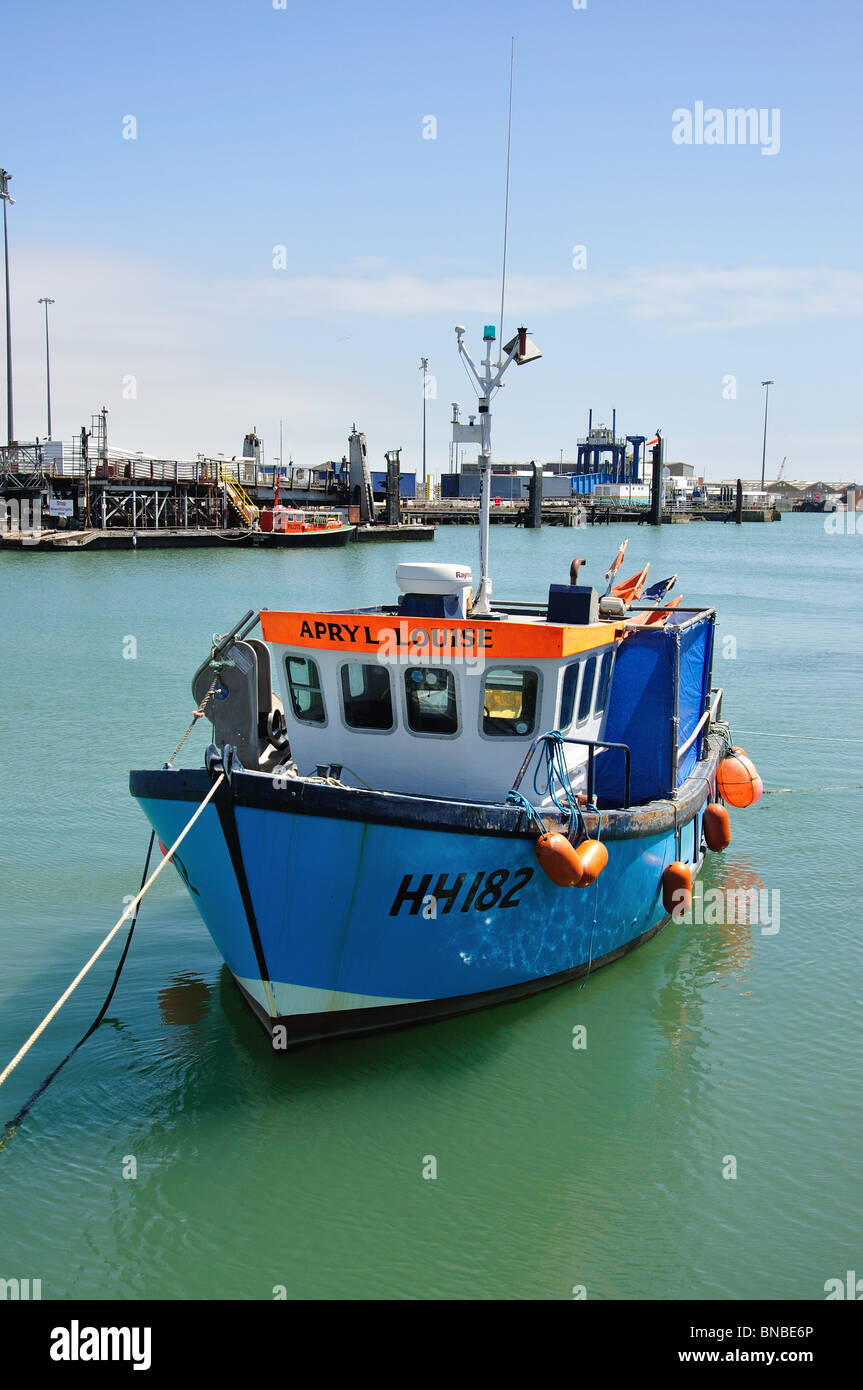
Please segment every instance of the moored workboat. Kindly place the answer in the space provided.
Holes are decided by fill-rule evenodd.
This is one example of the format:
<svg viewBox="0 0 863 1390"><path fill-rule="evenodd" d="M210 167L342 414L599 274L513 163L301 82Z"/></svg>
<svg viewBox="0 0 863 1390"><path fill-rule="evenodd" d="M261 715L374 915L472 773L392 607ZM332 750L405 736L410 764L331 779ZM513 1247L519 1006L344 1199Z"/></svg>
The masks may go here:
<svg viewBox="0 0 863 1390"><path fill-rule="evenodd" d="M215 644L192 685L214 728L204 768L134 771L130 784L163 844L171 845L217 780L217 790L185 840L178 869L232 974L276 1046L382 1029L465 1012L562 984L607 964L655 934L677 906L685 906L706 850L728 842L717 786L731 741L711 679L715 611L667 599L676 576L646 590L648 566L616 584L625 544L609 570L605 594L584 583L552 584L543 602L492 603L488 563L490 401L510 363L525 364L539 355L523 328L493 362L494 330L485 329L486 362L475 368L458 329L458 344L476 381L480 410L475 430L482 480L479 579L468 566L399 565L397 602L338 611L260 610ZM745 757L735 752L725 780L726 798L747 805L760 793ZM250 637L259 620L263 640Z"/></svg>
<svg viewBox="0 0 863 1390"><path fill-rule="evenodd" d="M274 507L262 510L259 519L259 531L267 535L270 544L311 548L346 544L356 530L355 525L345 521L344 516L338 513L321 510L301 510L279 506L277 502Z"/></svg>

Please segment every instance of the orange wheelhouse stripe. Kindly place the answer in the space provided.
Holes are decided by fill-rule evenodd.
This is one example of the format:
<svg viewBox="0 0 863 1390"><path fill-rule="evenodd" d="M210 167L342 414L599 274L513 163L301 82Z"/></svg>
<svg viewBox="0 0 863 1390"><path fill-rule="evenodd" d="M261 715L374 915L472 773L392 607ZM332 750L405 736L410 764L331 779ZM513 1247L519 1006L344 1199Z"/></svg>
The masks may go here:
<svg viewBox="0 0 863 1390"><path fill-rule="evenodd" d="M355 614L260 611L264 639L275 644L324 650L368 652L394 655L404 651L428 649L430 659L436 654L481 656L524 661L563 657L611 645L623 636L624 624L596 624L580 626L494 622L485 624L476 620L448 620Z"/></svg>

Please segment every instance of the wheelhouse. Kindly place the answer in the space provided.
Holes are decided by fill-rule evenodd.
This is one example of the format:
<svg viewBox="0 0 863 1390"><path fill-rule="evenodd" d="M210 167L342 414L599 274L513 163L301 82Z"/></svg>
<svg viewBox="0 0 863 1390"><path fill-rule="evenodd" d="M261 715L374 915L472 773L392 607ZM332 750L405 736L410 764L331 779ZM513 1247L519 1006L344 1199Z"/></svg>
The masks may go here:
<svg viewBox="0 0 863 1390"><path fill-rule="evenodd" d="M544 730L556 729L585 743L568 745L567 756L577 790L583 782L587 743L602 738L617 647L624 633L623 623L605 621L581 624L549 623L545 607L500 604L488 620L446 616L446 595L421 594L417 603L405 595L395 607L322 613L261 612L262 632L273 650L293 759L302 775L335 765L343 781L398 792L497 802L505 797L532 743Z"/></svg>
<svg viewBox="0 0 863 1390"><path fill-rule="evenodd" d="M390 607L326 612L261 611L262 632L273 654L293 763L300 777L328 771L345 784L404 794L499 804L519 777L527 777L536 803L549 809L551 802L541 763L549 731L563 738L562 756L575 794L597 793L607 807L674 796L698 754L711 676L714 609L628 608L580 586L552 586L547 603L499 603L489 616L468 617L471 571L447 565L400 565L400 582L413 588Z"/></svg>
<svg viewBox="0 0 863 1390"><path fill-rule="evenodd" d="M318 510L312 511L304 511L293 509L284 509L280 517L280 528L287 532L295 532L309 530L339 529L344 523L342 517L335 513L326 513Z"/></svg>

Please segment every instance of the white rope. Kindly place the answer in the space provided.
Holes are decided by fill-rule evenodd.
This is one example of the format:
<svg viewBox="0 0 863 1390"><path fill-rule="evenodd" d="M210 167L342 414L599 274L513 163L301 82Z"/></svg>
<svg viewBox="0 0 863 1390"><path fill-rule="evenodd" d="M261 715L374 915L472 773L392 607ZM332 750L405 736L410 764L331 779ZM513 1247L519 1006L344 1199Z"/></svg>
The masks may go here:
<svg viewBox="0 0 863 1390"><path fill-rule="evenodd" d="M210 790L165 856L88 961L11 1061L0 1075L1 1087L67 1000L121 927L128 919L149 889L163 870L215 794L226 774L221 773Z"/></svg>
<svg viewBox="0 0 863 1390"><path fill-rule="evenodd" d="M799 740L807 743L814 742L834 742L847 744L849 736L813 736L807 733L803 735L798 733L786 733L770 730L751 731L735 727L734 735L744 737L774 737Z"/></svg>
<svg viewBox="0 0 863 1390"><path fill-rule="evenodd" d="M807 788L789 788L765 789L763 795L767 796L774 795L804 793L809 794L825 792L833 792L863 789L863 784L852 784L848 785L827 786Z"/></svg>

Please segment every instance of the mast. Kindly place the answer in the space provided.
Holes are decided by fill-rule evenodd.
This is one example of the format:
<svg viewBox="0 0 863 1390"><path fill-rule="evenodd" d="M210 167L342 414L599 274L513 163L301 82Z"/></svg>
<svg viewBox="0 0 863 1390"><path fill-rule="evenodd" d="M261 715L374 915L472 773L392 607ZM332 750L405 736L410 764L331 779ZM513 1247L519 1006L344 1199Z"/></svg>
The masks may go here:
<svg viewBox="0 0 863 1390"><path fill-rule="evenodd" d="M506 171L504 226L501 289L501 302L499 327L500 341L503 342L507 252L510 184L512 119L514 64L514 36L511 40L511 55L509 89L509 102Z"/></svg>
<svg viewBox="0 0 863 1390"><path fill-rule="evenodd" d="M480 479L479 557L480 561L480 579L472 609L473 614L483 616L491 613L490 602L492 587L489 571L489 543L491 476L491 400L501 385L503 375L514 360L518 366L540 358L541 354L529 337L526 328L520 326L516 335L501 351L501 357L496 363L492 363L492 350L496 336L495 325L485 325L483 339L486 349L481 371L477 369L464 342L465 327L459 326L455 329L459 352L464 360L478 396L478 423L472 418L466 426L453 418L453 444L474 442L479 445L478 463Z"/></svg>
<svg viewBox="0 0 863 1390"><path fill-rule="evenodd" d="M453 444L475 442L479 444L480 504L479 539L480 578L472 609L472 614L487 615L491 613L490 602L492 587L489 571L490 496L491 490L491 399L499 388L503 375L514 359L518 366L542 356L530 340L524 327L519 328L515 337L500 349L496 362L492 363L492 350L497 335L494 324L485 326L483 336L486 350L481 372L477 369L463 341L465 329L459 325L455 328L459 351L465 362L478 395L478 425L472 416L467 426L459 422L457 405L453 406ZM514 37L511 43L503 251L500 311L500 338L502 342L505 301L510 181L514 62Z"/></svg>

